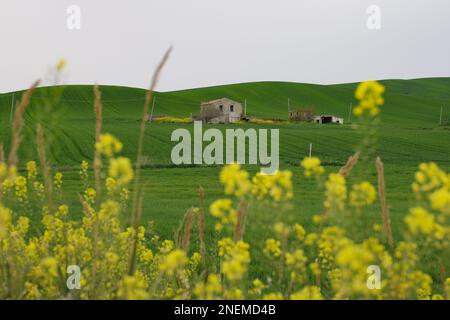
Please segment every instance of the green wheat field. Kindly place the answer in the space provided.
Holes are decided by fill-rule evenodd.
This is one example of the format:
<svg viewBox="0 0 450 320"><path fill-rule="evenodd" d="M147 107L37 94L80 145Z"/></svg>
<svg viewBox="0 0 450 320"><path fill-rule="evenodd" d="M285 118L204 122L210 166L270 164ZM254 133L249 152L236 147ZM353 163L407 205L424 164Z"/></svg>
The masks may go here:
<svg viewBox="0 0 450 320"><path fill-rule="evenodd" d="M187 117L198 113L201 102L223 97L242 102L247 99L247 114L251 116L287 120L287 99L293 108L310 106L319 114L331 114L345 118L345 125L321 125L302 123L278 123L267 125L244 124L216 125L221 130L228 128L280 128L280 168L293 171L294 197L291 213L296 221L308 228L312 216L321 213L323 193L314 191L313 182L304 178L299 163L308 153L311 142L313 156L319 157L328 172L336 172L354 152L361 137L349 118L350 104L356 105L354 93L357 84L326 85L274 82L260 82L203 88L180 91L155 93L154 114ZM376 152L384 162L386 174L386 185L394 236L399 235L403 226L403 220L414 197L411 191L411 184L419 163L434 161L445 170L450 170L450 78L431 78L429 79L380 81L386 87L385 104L382 108L380 131ZM56 86L37 89L24 116L23 142L19 152L22 167L29 160L36 158L35 132L37 123L41 123L45 129L50 161L53 167L64 174L65 202L73 208L81 207L77 194L82 188L78 175L80 162L85 159L91 163L94 155L95 129L94 99L93 86ZM162 237L171 239L188 207L198 206L198 188L203 186L207 205L223 195L223 190L218 180L221 166L192 166L178 167L171 164L170 153L175 143L170 140L171 132L177 128L193 128L193 124L150 123L146 129L144 149L144 167L141 180L144 188L143 225L153 221L155 228ZM101 86L103 110L103 132L112 133L124 143L123 155L135 160L142 108L146 91L141 89L111 86ZM0 94L0 138L8 151L10 138L12 105L21 98L22 92ZM251 244L263 238L266 226L257 223L259 227L249 229L247 235ZM369 225L379 222L379 205L373 205L362 219L369 219ZM213 219L209 216L206 222L207 239L216 240ZM375 164L372 172L368 172L369 181L376 185L377 178ZM252 175L259 170L259 166L244 166ZM72 213L81 215L81 210L71 209ZM213 126L204 124L205 129ZM443 106L442 121L440 115Z"/></svg>

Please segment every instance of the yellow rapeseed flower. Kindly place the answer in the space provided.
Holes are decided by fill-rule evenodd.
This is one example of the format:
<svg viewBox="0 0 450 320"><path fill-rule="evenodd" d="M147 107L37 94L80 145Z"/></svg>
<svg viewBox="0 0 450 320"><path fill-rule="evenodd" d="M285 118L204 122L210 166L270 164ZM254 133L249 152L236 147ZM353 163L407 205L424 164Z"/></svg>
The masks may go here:
<svg viewBox="0 0 450 320"><path fill-rule="evenodd" d="M228 225L235 226L237 223L237 212L232 206L232 201L229 199L218 199L212 203L210 207L210 214L221 221L216 224L216 231L221 231L222 227Z"/></svg>
<svg viewBox="0 0 450 320"><path fill-rule="evenodd" d="M323 300L323 298L321 294L320 288L316 286L309 286L305 287L301 290L297 292L291 294L290 299L293 300Z"/></svg>
<svg viewBox="0 0 450 320"><path fill-rule="evenodd" d="M366 181L353 185L352 190L350 193L350 202L352 206L359 208L370 205L376 200L376 191L374 186L368 182Z"/></svg>
<svg viewBox="0 0 450 320"><path fill-rule="evenodd" d="M62 187L63 179L62 181L63 177L63 174L60 172L56 172L54 176L54 184L57 189L59 189Z"/></svg>
<svg viewBox="0 0 450 320"><path fill-rule="evenodd" d="M301 165L304 169L304 173L305 177L309 178L310 177L319 176L323 174L324 172L324 168L321 164L321 160L319 158L315 157L305 157L301 163Z"/></svg>
<svg viewBox="0 0 450 320"><path fill-rule="evenodd" d="M325 208L330 209L342 210L344 207L344 203L347 198L347 191L345 178L339 174L331 173L328 177L326 184L326 199L324 203Z"/></svg>
<svg viewBox="0 0 450 320"><path fill-rule="evenodd" d="M121 142L116 138L112 135L107 133L100 135L99 143L98 141L95 146L97 151L109 158L113 156L114 154L119 153L122 149L123 146Z"/></svg>
<svg viewBox="0 0 450 320"><path fill-rule="evenodd" d="M138 275L131 276L127 275L119 282L117 294L119 299L134 300L144 300L148 298L148 294L147 290L148 286L143 276Z"/></svg>
<svg viewBox="0 0 450 320"><path fill-rule="evenodd" d="M303 226L299 224L295 224L294 226L296 237L297 239L301 241L304 240L306 233L306 232Z"/></svg>
<svg viewBox="0 0 450 320"><path fill-rule="evenodd" d="M10 225L12 217L11 210L2 206L0 202L0 240L5 236L8 229Z"/></svg>
<svg viewBox="0 0 450 320"><path fill-rule="evenodd" d="M281 254L282 253L281 248L281 243L279 240L271 239L267 239L265 242L265 246L264 251L267 255L275 257L279 257Z"/></svg>
<svg viewBox="0 0 450 320"><path fill-rule="evenodd" d="M117 185L121 186L127 184L133 179L134 175L133 170L130 159L124 157L115 158L111 159L109 169L109 176L115 179L117 183Z"/></svg>
<svg viewBox="0 0 450 320"><path fill-rule="evenodd" d="M169 276L173 276L176 270L183 268L188 262L188 259L184 251L179 249L175 249L169 253L165 256L162 262L159 266L160 271L164 273Z"/></svg>
<svg viewBox="0 0 450 320"><path fill-rule="evenodd" d="M36 179L37 173L37 166L35 161L28 161L26 165L27 169L27 176L30 181L34 181Z"/></svg>
<svg viewBox="0 0 450 320"><path fill-rule="evenodd" d="M435 227L435 219L433 215L424 209L420 207L416 207L411 209L410 214L406 216L404 220L408 227L410 232L413 234L421 233L427 235L432 233Z"/></svg>
<svg viewBox="0 0 450 320"><path fill-rule="evenodd" d="M251 188L251 184L249 180L249 176L247 171L241 169L240 164L230 164L223 167L220 173L220 183L224 186L225 190L225 194L230 195L234 195L238 197L241 197L245 195L249 192Z"/></svg>
<svg viewBox="0 0 450 320"><path fill-rule="evenodd" d="M384 86L376 81L367 81L359 84L357 88L355 93L355 97L359 100L359 105L353 109L353 114L358 117L362 117L365 113L372 117L376 116L380 113L379 106L384 104L383 94L385 90Z"/></svg>

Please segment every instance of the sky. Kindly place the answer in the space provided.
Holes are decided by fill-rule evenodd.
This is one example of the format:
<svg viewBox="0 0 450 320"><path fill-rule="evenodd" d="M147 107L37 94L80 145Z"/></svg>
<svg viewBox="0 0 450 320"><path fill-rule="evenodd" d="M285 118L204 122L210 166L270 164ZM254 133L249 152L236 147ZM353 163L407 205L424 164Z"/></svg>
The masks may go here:
<svg viewBox="0 0 450 320"><path fill-rule="evenodd" d="M369 79L401 79L450 76L450 1L446 0L126 0L38 0L0 0L0 93L27 88L36 78L42 78L47 85L52 84L48 72L62 57L68 61L60 80L65 84L85 84L120 85L144 88L148 87L154 68L167 48L173 45L174 51L164 71L157 89L166 91L225 84L258 81L285 81L326 84L362 81ZM75 11L67 11L70 6L77 6L80 14Z"/></svg>

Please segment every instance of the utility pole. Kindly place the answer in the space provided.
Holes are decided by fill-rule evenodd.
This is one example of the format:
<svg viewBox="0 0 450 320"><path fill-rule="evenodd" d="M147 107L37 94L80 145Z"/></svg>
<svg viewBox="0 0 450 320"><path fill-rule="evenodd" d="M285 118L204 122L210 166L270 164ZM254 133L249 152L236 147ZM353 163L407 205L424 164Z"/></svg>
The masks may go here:
<svg viewBox="0 0 450 320"><path fill-rule="evenodd" d="M309 158L313 157L312 156L312 143L310 143L309 150Z"/></svg>
<svg viewBox="0 0 450 320"><path fill-rule="evenodd" d="M13 113L15 98L15 93L13 93L12 96L11 108L10 115L9 123L10 127L12 125Z"/></svg>
<svg viewBox="0 0 450 320"><path fill-rule="evenodd" d="M247 112L246 114L247 108L247 99L245 99L244 104L244 116L247 116Z"/></svg>
<svg viewBox="0 0 450 320"><path fill-rule="evenodd" d="M440 120L439 124L442 125L443 110L443 108L441 105L440 119Z"/></svg>
<svg viewBox="0 0 450 320"><path fill-rule="evenodd" d="M150 122L152 122L153 118L153 114L155 105L156 103L156 98L158 97L154 96L153 99L151 113L150 118Z"/></svg>
<svg viewBox="0 0 450 320"><path fill-rule="evenodd" d="M351 119L352 107L352 103L350 103L350 105L348 117L348 121L350 124Z"/></svg>

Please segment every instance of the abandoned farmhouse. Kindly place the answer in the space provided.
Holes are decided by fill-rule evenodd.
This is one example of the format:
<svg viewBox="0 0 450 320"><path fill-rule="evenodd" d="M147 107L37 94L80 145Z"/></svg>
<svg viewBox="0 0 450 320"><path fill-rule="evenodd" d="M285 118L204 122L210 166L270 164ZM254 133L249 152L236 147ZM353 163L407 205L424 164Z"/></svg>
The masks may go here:
<svg viewBox="0 0 450 320"><path fill-rule="evenodd" d="M216 124L236 123L242 121L251 122L261 120L269 120L279 122L284 122L285 120L277 118L260 118L247 116L245 107L240 103L226 97L205 102L200 103L200 111L198 115L194 116L191 114L190 121L201 121L205 123ZM313 108L307 107L288 111L288 119L292 122L307 122L319 124L344 124L344 119L333 115L315 115ZM161 119L172 118L169 115L163 115L152 114L147 116L148 121Z"/></svg>
<svg viewBox="0 0 450 320"><path fill-rule="evenodd" d="M243 116L243 111L242 104L227 98L222 98L220 99L214 100L207 102L202 103L200 107L200 113L206 122L211 123L232 123L237 122L241 120Z"/></svg>

